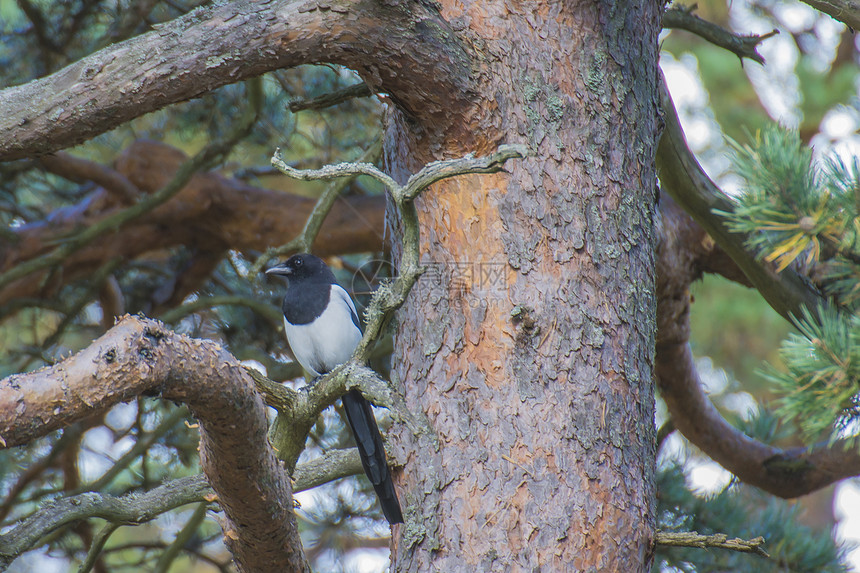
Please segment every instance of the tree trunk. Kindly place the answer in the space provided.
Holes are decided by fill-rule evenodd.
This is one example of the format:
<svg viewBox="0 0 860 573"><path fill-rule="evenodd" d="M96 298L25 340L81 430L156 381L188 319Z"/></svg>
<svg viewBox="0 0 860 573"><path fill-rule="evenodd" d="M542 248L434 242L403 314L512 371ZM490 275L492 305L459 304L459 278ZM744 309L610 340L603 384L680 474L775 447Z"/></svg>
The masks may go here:
<svg viewBox="0 0 860 573"><path fill-rule="evenodd" d="M422 231L422 261L429 267L398 316L395 374L402 385L411 411L427 416L427 431L399 427L399 452L405 463L399 486L408 502L407 524L395 534L392 562L396 571L643 571L649 568L654 528L654 404L652 371L655 328L653 217L655 200L654 156L657 134L657 45L661 8L660 3L523 3L443 0L442 16L482 58L470 74L476 85L473 114L452 113L448 121L462 123L463 139L436 135L458 133L456 126L425 125L392 109L387 118L386 159L389 171L401 181L425 160L491 148L499 143L529 143L536 156L509 164L510 174L462 177L431 188L417 201Z"/></svg>

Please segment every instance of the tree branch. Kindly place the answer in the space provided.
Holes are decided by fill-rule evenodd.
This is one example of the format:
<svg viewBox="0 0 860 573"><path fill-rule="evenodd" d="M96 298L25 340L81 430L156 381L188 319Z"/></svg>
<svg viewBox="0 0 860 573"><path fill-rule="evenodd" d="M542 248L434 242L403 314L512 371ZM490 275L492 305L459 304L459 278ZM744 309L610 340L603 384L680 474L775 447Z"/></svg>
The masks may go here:
<svg viewBox="0 0 860 573"><path fill-rule="evenodd" d="M304 100L295 100L290 102L288 106L289 110L294 113L305 110L311 109L318 110L340 104L351 99L371 96L372 92L369 86L365 82L361 82L342 89L310 99Z"/></svg>
<svg viewBox="0 0 860 573"><path fill-rule="evenodd" d="M658 531L656 535L656 544L666 546L679 547L708 548L712 547L732 550L737 552L752 553L765 557L770 557L762 547L766 541L762 536L749 540L745 540L737 538L729 539L727 535L719 533L710 535L702 535L695 532L668 532Z"/></svg>
<svg viewBox="0 0 860 573"><path fill-rule="evenodd" d="M748 58L760 64L764 64L764 59L757 51L758 44L780 32L776 29L762 35L739 35L703 19L692 13L696 6L673 5L663 13L663 28L680 29L696 34L711 43L734 53L741 59Z"/></svg>
<svg viewBox="0 0 860 573"><path fill-rule="evenodd" d="M79 143L154 110L199 96L215 88L258 76L268 71L324 61L352 67L376 90L388 91L394 101L423 125L456 130L456 134L439 132L438 137L461 137L466 147L471 137L466 112L474 104L470 66L471 57L448 24L429 3L414 2L395 7L368 0L275 0L268 2L239 0L213 3L159 26L155 31L110 46L47 77L0 91L0 161L49 153ZM433 121L453 112L463 114L463 122Z"/></svg>
<svg viewBox="0 0 860 573"><path fill-rule="evenodd" d="M48 503L8 532L0 536L0 571L24 552L34 548L47 535L70 523L81 520L98 517L120 524L138 524L147 522L168 511L184 505L213 499L214 492L204 474L177 479L144 493L133 493L121 496L99 493L87 493L58 499ZM299 465L294 474L293 492L301 492L338 479L363 472L360 457L356 448L345 450L331 450L320 457Z"/></svg>
<svg viewBox="0 0 860 573"><path fill-rule="evenodd" d="M757 441L747 436L726 421L704 393L688 342L690 334L690 285L701 276L704 260L710 255L702 228L692 223L684 212L661 198L661 238L657 252L657 335L655 371L659 388L674 426L692 443L742 481L784 498L791 498L809 493L843 478L860 474L860 452L840 441L829 447L802 448L783 450Z"/></svg>
<svg viewBox="0 0 860 573"><path fill-rule="evenodd" d="M65 238L63 244L47 253L20 264L0 274L0 289L19 279L39 270L59 264L77 250L119 227L151 211L178 193L190 180L198 170L211 168L212 164L223 159L236 143L247 135L255 123L262 106L262 88L259 80L253 80L248 83L248 108L237 123L223 140L211 142L193 157L184 162L171 180L154 194L146 196L132 206L114 213L103 219L96 225L90 226L70 237Z"/></svg>
<svg viewBox="0 0 860 573"><path fill-rule="evenodd" d="M120 497L96 493L87 493L51 501L9 532L0 536L0 570L4 569L18 556L36 545L46 535L68 524L84 519L98 517L115 523L136 524L148 522L166 512L186 504L203 500L212 491L203 475L178 479L142 494L136 493Z"/></svg>
<svg viewBox="0 0 860 573"><path fill-rule="evenodd" d="M41 157L40 162L47 171L69 180L80 183L86 181L90 181L99 185L121 202L130 205L140 197L140 191L126 178L119 172L95 162L74 156L62 151Z"/></svg>
<svg viewBox="0 0 860 573"><path fill-rule="evenodd" d="M744 246L745 237L741 234L730 232L722 218L714 214L714 210L731 211L733 206L730 201L705 173L688 147L670 94L663 79L659 87L665 122L665 126L657 151L657 165L662 188L691 216L736 263L772 308L789 321L793 321L793 316L800 316L803 306L813 310L826 301L813 287L810 283L789 268L778 274L772 266L758 261Z"/></svg>
<svg viewBox="0 0 860 573"><path fill-rule="evenodd" d="M18 299L41 292L46 297L52 297L62 285L90 275L111 259L132 260L146 253L182 245L227 245L242 252L263 251L300 232L316 202L311 199L288 193L258 188L212 173L197 173L176 196L149 213L113 231L110 240L93 242L62 260L62 271L44 287L45 271L34 273L0 290L0 305L5 306ZM14 230L16 240L0 245L0 271L5 271L45 253L52 242L79 229L92 227L112 214L116 208L103 194L97 194L78 205L52 213L48 220L23 226ZM384 196L338 198L320 230L314 250L321 254L378 250L383 242L380 229L384 226ZM140 141L131 145L117 160L116 170L142 192L149 194L164 187L175 174L186 157L180 151L164 144L148 141Z"/></svg>
<svg viewBox="0 0 860 573"><path fill-rule="evenodd" d="M855 0L803 0L803 2L816 9L830 16L836 20L844 23L853 30L860 30L860 3Z"/></svg>
<svg viewBox="0 0 860 573"><path fill-rule="evenodd" d="M272 258L295 252L310 252L323 225L338 198L347 186L353 182L358 173L354 173L328 185L320 195L304 226L299 234L287 243L276 248L267 249L253 264L249 272L255 274L261 271L263 266ZM292 168L282 161L277 149L276 153L277 161L274 157L272 161L274 167L285 173L291 169L295 179L309 180L329 178L306 176L313 171L303 172ZM368 165L367 161L375 162L381 154L382 148L381 140L376 140L362 155L359 159L359 164Z"/></svg>
<svg viewBox="0 0 860 573"><path fill-rule="evenodd" d="M26 374L10 376L0 381L0 443L10 446L26 443L55 429L144 393L158 391L165 399L186 403L200 422L200 450L201 464L225 511L225 540L242 571L304 570L305 564L296 526L289 477L269 446L266 437L268 429L265 406L252 379L235 359L215 343L191 339L168 331L157 321L126 316L114 327L84 350L53 367Z"/></svg>

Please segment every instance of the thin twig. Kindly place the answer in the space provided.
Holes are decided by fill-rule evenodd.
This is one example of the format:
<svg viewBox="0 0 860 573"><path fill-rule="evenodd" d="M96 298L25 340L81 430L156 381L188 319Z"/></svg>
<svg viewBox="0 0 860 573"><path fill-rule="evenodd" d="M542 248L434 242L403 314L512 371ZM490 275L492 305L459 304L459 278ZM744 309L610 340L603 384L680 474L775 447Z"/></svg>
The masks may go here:
<svg viewBox="0 0 860 573"><path fill-rule="evenodd" d="M285 174L295 179L308 181L313 180L326 180L349 176L366 175L372 177L382 183L391 193L400 187L392 178L370 163L343 163L327 165L319 169L298 170L288 165L281 157L280 148L277 148L271 160L273 166Z"/></svg>
<svg viewBox="0 0 860 573"><path fill-rule="evenodd" d="M205 519L208 505L208 502L202 502L197 506L189 519L176 536L173 542L160 554L152 573L167 573L172 563L179 555L182 549L191 539Z"/></svg>
<svg viewBox="0 0 860 573"><path fill-rule="evenodd" d="M78 569L78 573L89 573L92 569L101 554L104 547L109 538L117 529L123 525L122 523L108 522L101 529L91 543L85 559Z"/></svg>
<svg viewBox="0 0 860 573"><path fill-rule="evenodd" d="M662 25L665 28L686 30L699 36L711 43L734 53L741 59L747 58L764 65L764 58L757 52L757 48L764 40L780 33L777 29L762 35L739 35L699 17L692 13L695 6L689 7L675 5L664 12Z"/></svg>
<svg viewBox="0 0 860 573"><path fill-rule="evenodd" d="M268 249L254 262L249 271L249 275L256 275L268 261L273 258L296 252L310 252L324 222L341 193L354 181L358 174L352 174L327 186L323 191L299 235L287 243L278 247ZM382 151L382 141L377 139L359 158L357 163L361 165L371 165L377 161ZM272 160L272 165L288 176L303 180L303 176L296 176L296 174L306 174L310 171L303 171L287 166L279 156L279 150Z"/></svg>
<svg viewBox="0 0 860 573"><path fill-rule="evenodd" d="M294 113L309 109L317 110L327 108L342 103L351 99L371 96L372 92L365 82L361 82L315 98L291 101L288 106L289 110Z"/></svg>

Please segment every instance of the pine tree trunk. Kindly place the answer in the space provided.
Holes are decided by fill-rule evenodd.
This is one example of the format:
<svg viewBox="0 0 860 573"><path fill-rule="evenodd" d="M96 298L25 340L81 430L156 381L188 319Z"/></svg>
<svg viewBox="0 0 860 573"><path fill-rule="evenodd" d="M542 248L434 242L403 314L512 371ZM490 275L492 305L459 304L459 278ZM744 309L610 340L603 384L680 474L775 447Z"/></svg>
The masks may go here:
<svg viewBox="0 0 860 573"><path fill-rule="evenodd" d="M472 72L481 86L472 115L442 114L438 125L421 125L393 110L387 118L386 158L389 171L401 180L425 160L490 150L500 143L529 143L536 156L508 164L510 174L465 177L433 187L419 199L423 261L429 267L398 316L395 369L412 411L427 416L428 430L399 428L406 464L398 483L407 506L407 524L394 533L393 569L399 571L645 571L649 566L654 527L654 404L652 370L655 326L653 230L655 191L654 153L657 135L657 41L662 7L656 2L610 3L525 3L443 0L443 16L484 59Z"/></svg>

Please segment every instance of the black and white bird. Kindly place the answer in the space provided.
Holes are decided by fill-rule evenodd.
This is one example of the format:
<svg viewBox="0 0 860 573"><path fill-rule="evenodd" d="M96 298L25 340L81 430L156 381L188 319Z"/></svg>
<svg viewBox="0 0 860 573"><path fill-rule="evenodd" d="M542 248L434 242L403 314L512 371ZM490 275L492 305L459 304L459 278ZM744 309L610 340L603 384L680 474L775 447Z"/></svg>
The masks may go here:
<svg viewBox="0 0 860 573"><path fill-rule="evenodd" d="M287 278L288 288L282 305L286 336L295 358L307 372L316 377L329 372L349 359L363 336L354 303L345 290L338 284L331 270L322 259L310 254L296 254L284 262L268 269L266 274ZM352 389L342 397L342 403L358 449L365 472L376 492L386 519L392 524L403 522L401 509L387 463L382 439L370 404L357 389Z"/></svg>

